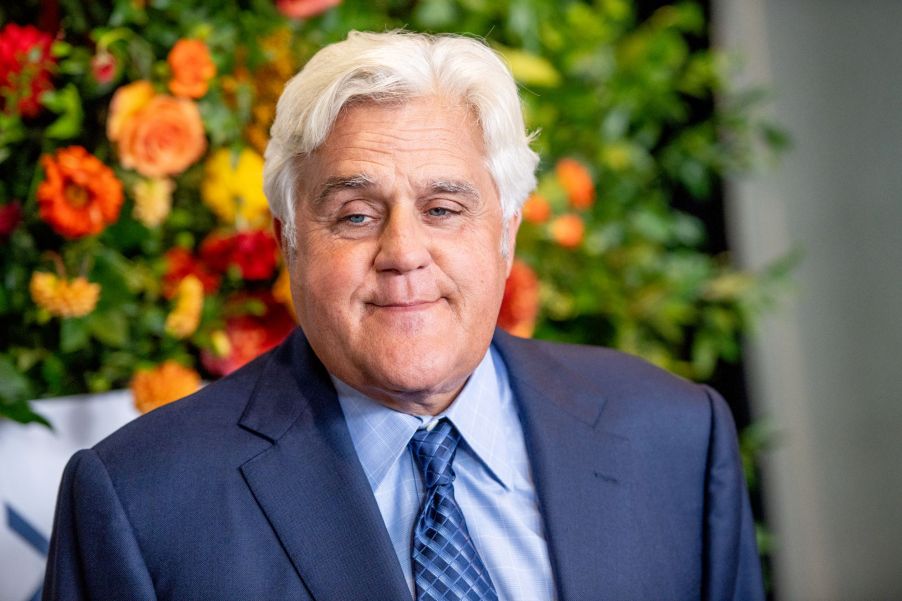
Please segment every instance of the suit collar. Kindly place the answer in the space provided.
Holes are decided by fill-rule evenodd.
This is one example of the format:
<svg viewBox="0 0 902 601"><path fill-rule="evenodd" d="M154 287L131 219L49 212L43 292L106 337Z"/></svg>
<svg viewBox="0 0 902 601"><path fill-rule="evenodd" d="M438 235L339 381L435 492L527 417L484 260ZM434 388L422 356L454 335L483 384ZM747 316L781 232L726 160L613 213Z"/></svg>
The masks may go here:
<svg viewBox="0 0 902 601"><path fill-rule="evenodd" d="M269 357L239 424L273 442L271 447L241 467L245 479L306 586L317 600L370 598L375 590L381 598L406 599L410 595L372 491L358 460L330 380L299 330ZM641 550L633 539L639 521L632 509L630 476L633 450L628 438L611 429L605 415L620 394L604 384L612 379L597 373L588 378L567 364L565 346L550 350L542 343L518 339L498 331L493 342L506 365L517 401L545 525L559 599L596 599L600 601L643 597L633 568L641 563Z"/></svg>
<svg viewBox="0 0 902 601"><path fill-rule="evenodd" d="M240 426L271 440L272 446L243 465L240 471L308 590L319 601L370 598L376 590L384 598L404 599L409 597L409 592L374 497L356 455L332 385L302 333L298 330L270 355L240 421Z"/></svg>
<svg viewBox="0 0 902 601"><path fill-rule="evenodd" d="M503 435L505 420L516 419L516 410L508 394L502 394L501 382L508 383L503 364L498 365L493 351L489 349L457 397L446 410L434 418L447 417L456 427L469 450L507 490L513 485L514 460L509 446L498 442ZM333 376L331 380L338 392L339 402L359 458L373 490L378 490L386 474L405 451L416 429L433 418L408 414L394 410L370 398Z"/></svg>
<svg viewBox="0 0 902 601"><path fill-rule="evenodd" d="M534 479L543 515L559 599L592 599L613 601L642 596L627 567L638 564L636 545L632 542L635 523L630 495L632 449L629 439L609 428L604 416L616 399L604 389L605 378L594 373L591 380L566 363L567 353L582 354L571 347L556 346L553 351L544 343L519 339L498 331L493 342L505 361L519 406Z"/></svg>
<svg viewBox="0 0 902 601"><path fill-rule="evenodd" d="M593 382L571 369L555 354L538 352L536 341L515 337L497 329L493 339L493 344L499 351L505 361L512 379L516 380L517 392L525 393L531 400L535 395L544 396L550 391L566 391L568 394L554 394L549 399L558 408L562 410L570 417L590 427L594 427L600 416L606 401L605 397Z"/></svg>

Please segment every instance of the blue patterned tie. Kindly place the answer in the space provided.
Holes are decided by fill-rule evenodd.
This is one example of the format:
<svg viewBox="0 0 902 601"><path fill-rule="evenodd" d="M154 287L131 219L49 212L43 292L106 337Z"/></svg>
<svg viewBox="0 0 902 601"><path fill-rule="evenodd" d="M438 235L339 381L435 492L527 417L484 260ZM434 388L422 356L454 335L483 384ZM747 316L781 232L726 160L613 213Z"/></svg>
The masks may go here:
<svg viewBox="0 0 902 601"><path fill-rule="evenodd" d="M425 499L414 527L412 559L418 601L497 601L497 596L489 575L471 539L462 513L453 495L454 472L451 465L461 436L450 422L443 418L430 430L423 429L417 430L409 444L422 475L426 492Z"/></svg>

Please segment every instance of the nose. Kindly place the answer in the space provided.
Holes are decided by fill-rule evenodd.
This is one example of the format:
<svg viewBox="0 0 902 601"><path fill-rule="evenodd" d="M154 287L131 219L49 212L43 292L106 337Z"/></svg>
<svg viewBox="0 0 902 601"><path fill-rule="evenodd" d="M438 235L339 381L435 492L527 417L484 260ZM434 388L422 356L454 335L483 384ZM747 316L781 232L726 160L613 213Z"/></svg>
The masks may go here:
<svg viewBox="0 0 902 601"><path fill-rule="evenodd" d="M393 272L402 274L426 267L432 260L429 245L428 233L416 210L410 210L399 206L394 208L388 215L379 238L379 249L375 259L374 266L378 272Z"/></svg>

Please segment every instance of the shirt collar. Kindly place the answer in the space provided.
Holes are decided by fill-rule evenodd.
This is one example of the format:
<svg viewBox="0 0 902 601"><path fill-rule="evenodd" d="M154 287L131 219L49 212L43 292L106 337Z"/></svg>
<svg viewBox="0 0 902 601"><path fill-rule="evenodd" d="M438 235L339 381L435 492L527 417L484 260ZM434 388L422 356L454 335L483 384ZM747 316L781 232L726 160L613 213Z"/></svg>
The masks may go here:
<svg viewBox="0 0 902 601"><path fill-rule="evenodd" d="M458 396L444 412L435 417L412 415L393 410L363 394L330 374L359 459L374 491L378 488L388 471L401 457L415 431L431 421L446 417L454 424L469 449L475 456L504 487L509 489L512 484L514 469L509 446L504 439L506 430L505 420L518 419L511 395L502 393L507 375L501 359L490 349L474 371Z"/></svg>

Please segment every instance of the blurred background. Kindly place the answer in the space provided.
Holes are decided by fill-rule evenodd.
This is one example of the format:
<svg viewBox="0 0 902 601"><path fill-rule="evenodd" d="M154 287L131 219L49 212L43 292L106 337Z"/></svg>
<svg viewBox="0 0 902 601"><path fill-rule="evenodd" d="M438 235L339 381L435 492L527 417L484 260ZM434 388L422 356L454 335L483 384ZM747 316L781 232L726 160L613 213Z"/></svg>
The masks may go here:
<svg viewBox="0 0 902 601"><path fill-rule="evenodd" d="M800 249L803 257L794 270L792 291L750 336L746 361L754 413L772 424L777 434L764 462L768 521L776 537L773 553L777 599L856 600L902 598L902 361L899 352L902 342L902 180L902 42L895 31L902 20L902 3L876 0L848 4L839 0L721 0L712 4L717 44L743 56L742 80L770 89L768 112L790 132L793 146L776 168L763 175L731 181L728 197L730 238L737 263L753 269L792 249Z"/></svg>
<svg viewBox="0 0 902 601"><path fill-rule="evenodd" d="M771 599L782 601L876 601L902 599L902 373L894 350L902 345L902 234L901 125L894 111L902 102L901 4L890 0L716 0L672 2L653 0L103 0L29 0L0 8L0 568L0 599L38 599L57 483L66 458L138 415L189 393L277 344L295 323L262 189L262 154L281 85L318 49L355 29L453 32L482 37L507 60L521 89L526 119L542 158L538 188L528 201L498 325L518 335L611 346L637 354L688 378L711 383L727 397L737 421Z"/></svg>

